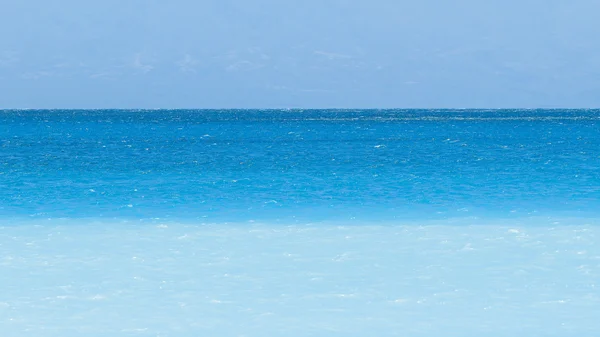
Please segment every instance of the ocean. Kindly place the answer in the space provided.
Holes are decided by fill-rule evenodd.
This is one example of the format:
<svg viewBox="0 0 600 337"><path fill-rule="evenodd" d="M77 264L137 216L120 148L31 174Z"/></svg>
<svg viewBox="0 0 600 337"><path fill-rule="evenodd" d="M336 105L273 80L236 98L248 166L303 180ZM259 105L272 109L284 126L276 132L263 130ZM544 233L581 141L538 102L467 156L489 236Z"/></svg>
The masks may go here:
<svg viewBox="0 0 600 337"><path fill-rule="evenodd" d="M376 336L597 336L600 329L600 161L600 110L288 110L0 110L0 328L4 336Z"/></svg>

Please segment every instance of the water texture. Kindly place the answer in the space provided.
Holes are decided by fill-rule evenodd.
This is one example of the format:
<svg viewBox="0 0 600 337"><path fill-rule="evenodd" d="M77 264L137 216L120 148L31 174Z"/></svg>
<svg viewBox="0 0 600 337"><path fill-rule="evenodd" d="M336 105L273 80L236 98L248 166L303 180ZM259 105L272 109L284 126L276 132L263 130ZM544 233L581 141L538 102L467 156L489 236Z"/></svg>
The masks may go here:
<svg viewBox="0 0 600 337"><path fill-rule="evenodd" d="M158 336L459 336L598 336L600 331L600 110L236 110L218 111L176 110L128 111L0 110L0 330L3 337Z"/></svg>
<svg viewBox="0 0 600 337"><path fill-rule="evenodd" d="M91 111L30 110L26 111L0 111L0 217L83 218L112 217L135 219L146 218L203 219L213 222L257 220L373 219L473 216L526 216L562 212L572 214L600 211L600 112L595 110L312 110L308 111L214 110L157 110L145 111L97 110Z"/></svg>

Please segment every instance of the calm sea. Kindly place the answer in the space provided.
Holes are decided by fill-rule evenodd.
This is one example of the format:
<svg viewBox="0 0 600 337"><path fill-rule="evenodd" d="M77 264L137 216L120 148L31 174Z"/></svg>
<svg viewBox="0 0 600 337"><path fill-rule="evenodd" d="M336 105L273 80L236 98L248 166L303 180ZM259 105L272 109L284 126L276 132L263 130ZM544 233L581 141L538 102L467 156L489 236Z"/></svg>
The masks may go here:
<svg viewBox="0 0 600 337"><path fill-rule="evenodd" d="M600 110L225 110L6 110L0 112L0 216L4 218L94 218L205 220L211 222L260 220L267 221L346 220L363 221L480 216L503 217L560 214L579 215L600 212Z"/></svg>
<svg viewBox="0 0 600 337"><path fill-rule="evenodd" d="M599 336L600 306L600 110L201 110L77 110L9 111L0 111L0 329L3 337L158 336L409 336L426 337Z"/></svg>

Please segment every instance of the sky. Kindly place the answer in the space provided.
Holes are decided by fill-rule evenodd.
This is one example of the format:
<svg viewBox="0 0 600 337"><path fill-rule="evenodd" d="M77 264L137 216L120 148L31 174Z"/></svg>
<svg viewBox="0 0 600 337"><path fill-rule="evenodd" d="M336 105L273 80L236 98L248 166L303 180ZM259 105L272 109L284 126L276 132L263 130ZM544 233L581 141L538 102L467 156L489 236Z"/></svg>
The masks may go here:
<svg viewBox="0 0 600 337"><path fill-rule="evenodd" d="M0 0L0 108L389 108L600 108L600 26L596 19L600 9L600 0L411 0L101 0Z"/></svg>

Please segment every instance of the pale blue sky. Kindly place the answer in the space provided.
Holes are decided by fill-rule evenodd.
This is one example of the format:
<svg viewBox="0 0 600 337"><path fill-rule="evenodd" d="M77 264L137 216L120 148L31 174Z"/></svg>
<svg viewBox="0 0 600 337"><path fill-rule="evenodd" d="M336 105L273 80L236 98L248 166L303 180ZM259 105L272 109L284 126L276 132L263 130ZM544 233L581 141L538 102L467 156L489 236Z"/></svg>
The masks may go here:
<svg viewBox="0 0 600 337"><path fill-rule="evenodd" d="M600 11L600 0L507 0L503 1L461 0L301 0L101 0L3 0L0 11L0 108L198 108L363 107L386 108L440 107L455 108L482 107L600 107L600 25L596 19Z"/></svg>

